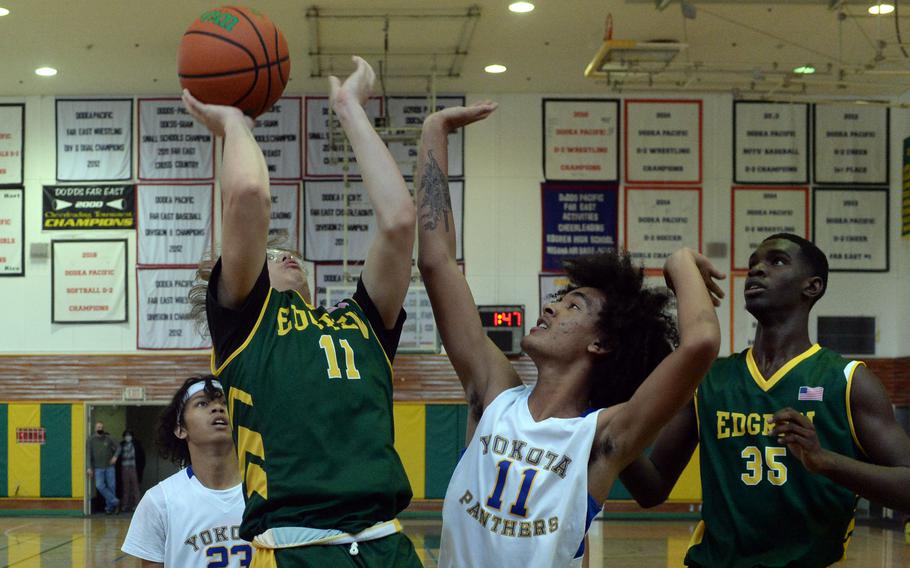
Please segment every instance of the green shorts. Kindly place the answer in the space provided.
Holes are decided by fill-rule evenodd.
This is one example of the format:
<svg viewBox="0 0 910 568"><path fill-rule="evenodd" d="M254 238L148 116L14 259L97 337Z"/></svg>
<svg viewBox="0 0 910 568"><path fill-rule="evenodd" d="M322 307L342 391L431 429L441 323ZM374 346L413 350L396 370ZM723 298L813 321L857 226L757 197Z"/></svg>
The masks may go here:
<svg viewBox="0 0 910 568"><path fill-rule="evenodd" d="M351 545L321 545L276 549L255 548L251 568L356 568L423 568L412 543L405 535L399 532L382 538L357 543L357 554L351 554Z"/></svg>

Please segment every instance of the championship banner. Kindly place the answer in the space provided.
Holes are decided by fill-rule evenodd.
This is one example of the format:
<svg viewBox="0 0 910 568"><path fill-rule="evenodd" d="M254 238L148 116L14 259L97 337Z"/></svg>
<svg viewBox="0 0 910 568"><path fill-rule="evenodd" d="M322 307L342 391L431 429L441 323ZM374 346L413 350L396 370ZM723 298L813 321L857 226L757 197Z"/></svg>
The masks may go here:
<svg viewBox="0 0 910 568"><path fill-rule="evenodd" d="M139 268L137 272L138 306L137 349L205 349L211 347L211 340L201 334L190 314L191 307L187 294L195 281L195 268L173 268L145 269Z"/></svg>
<svg viewBox="0 0 910 568"><path fill-rule="evenodd" d="M430 114L428 97L388 97L388 109L389 125L392 137L388 143L389 150L401 169L402 175L408 178L414 176L418 153L419 138L424 119ZM464 176L463 158L464 154L464 129L460 128L448 136L448 178L459 178ZM444 96L436 98L433 112L455 106L465 106L465 96ZM403 136L407 140L396 140L396 134ZM399 131L394 129L405 129Z"/></svg>
<svg viewBox="0 0 910 568"><path fill-rule="evenodd" d="M735 183L808 184L808 104L769 103L750 101L734 101L734 144L733 155Z"/></svg>
<svg viewBox="0 0 910 568"><path fill-rule="evenodd" d="M0 189L0 276L24 276L25 272L24 247L24 188L12 188Z"/></svg>
<svg viewBox="0 0 910 568"><path fill-rule="evenodd" d="M302 161L301 142L301 125L302 97L281 97L271 108L256 119L253 131L254 137L262 149L271 180L296 180L301 178Z"/></svg>
<svg viewBox="0 0 910 568"><path fill-rule="evenodd" d="M702 213L702 188L666 188L632 187L626 186L624 194L624 248L630 252L632 259L641 264L647 269L661 270L666 259L680 248L687 247L700 252L702 244Z"/></svg>
<svg viewBox="0 0 910 568"><path fill-rule="evenodd" d="M542 272L561 272L564 259L616 249L618 233L618 187L616 183L607 184L553 183L543 182L541 186L543 229L542 256Z"/></svg>
<svg viewBox="0 0 910 568"><path fill-rule="evenodd" d="M543 106L544 178L550 181L568 180L619 181L619 101L611 99L545 99Z"/></svg>
<svg viewBox="0 0 910 568"><path fill-rule="evenodd" d="M137 264L147 266L175 266L196 267L203 256L213 249L213 184L162 185L140 184L138 188Z"/></svg>
<svg viewBox="0 0 910 568"><path fill-rule="evenodd" d="M348 166L347 175L357 177L361 176L352 149L347 141L340 123L336 117L330 122L330 106L328 96L305 97L306 158L305 165L305 178L340 178L344 176L346 162ZM382 103L380 98L373 97L364 105L368 116L372 123L376 117L382 116Z"/></svg>
<svg viewBox="0 0 910 568"><path fill-rule="evenodd" d="M865 189L813 188L813 210L814 216L812 241L827 255L830 271L861 272L885 272L889 270L889 213L888 188Z"/></svg>
<svg viewBox="0 0 910 568"><path fill-rule="evenodd" d="M375 228L375 216L365 188L361 181L351 182L346 190L343 181L312 181L304 183L304 259L316 262L347 260L351 262L363 261L374 236ZM463 257L462 231L463 223L464 181L448 181L456 235L456 259L460 261ZM346 201L347 207L342 206Z"/></svg>
<svg viewBox="0 0 910 568"><path fill-rule="evenodd" d="M808 187L742 187L734 186L731 191L732 207L731 270L748 270L748 258L764 239L773 234L785 232L808 238L809 230Z"/></svg>
<svg viewBox="0 0 910 568"><path fill-rule="evenodd" d="M744 292L745 286L746 274L730 273L730 296L728 301L730 308L730 353L738 353L753 345L757 329L758 322L746 309Z"/></svg>
<svg viewBox="0 0 910 568"><path fill-rule="evenodd" d="M889 131L889 109L875 106L840 105L826 105L816 104L814 108L814 181L819 184L864 184L885 185L889 184Z"/></svg>
<svg viewBox="0 0 910 568"><path fill-rule="evenodd" d="M625 103L625 152L625 178L628 183L660 182L669 184L682 183L702 183L702 100L643 100L627 99Z"/></svg>
<svg viewBox="0 0 910 568"><path fill-rule="evenodd" d="M52 323L119 323L127 321L127 239L112 240L51 240L52 274Z"/></svg>
<svg viewBox="0 0 910 568"><path fill-rule="evenodd" d="M0 104L0 186L16 186L23 184L24 158L25 112L25 104Z"/></svg>
<svg viewBox="0 0 910 568"><path fill-rule="evenodd" d="M43 201L42 230L92 230L99 229L130 230L135 227L135 197L133 185L48 185L43 187Z"/></svg>
<svg viewBox="0 0 910 568"><path fill-rule="evenodd" d="M132 99L56 99L56 125L57 181L128 180L132 178Z"/></svg>
<svg viewBox="0 0 910 568"><path fill-rule="evenodd" d="M271 183L270 187L271 199L271 219L269 229L269 239L271 243L274 238L276 246L300 252L300 188L299 183Z"/></svg>
<svg viewBox="0 0 910 568"><path fill-rule="evenodd" d="M904 139L903 146L902 188L902 236L906 238L910 237L910 137Z"/></svg>
<svg viewBox="0 0 910 568"><path fill-rule="evenodd" d="M415 272L412 277L403 306L407 314L399 344L398 352L439 352L439 347L436 326L429 299L419 274ZM356 289L356 282L362 270L362 264L347 264L347 271L342 263L315 263L315 287L314 304L323 307L331 306L343 299L352 297Z"/></svg>
<svg viewBox="0 0 910 568"><path fill-rule="evenodd" d="M140 180L172 181L177 180L211 180L214 176L215 137L187 112L179 98L150 98L138 100L139 114L139 150L138 167Z"/></svg>

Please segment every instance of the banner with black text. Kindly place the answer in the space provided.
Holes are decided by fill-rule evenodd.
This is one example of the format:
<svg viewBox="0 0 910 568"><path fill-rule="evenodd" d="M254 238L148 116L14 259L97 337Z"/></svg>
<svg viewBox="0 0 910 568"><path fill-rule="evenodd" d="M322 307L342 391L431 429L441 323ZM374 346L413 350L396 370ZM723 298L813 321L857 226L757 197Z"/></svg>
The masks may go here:
<svg viewBox="0 0 910 568"><path fill-rule="evenodd" d="M351 182L347 189L343 181L309 181L304 183L304 258L316 262L347 260L353 262L364 260L375 233L375 214L362 181ZM456 259L462 260L462 242L464 181L449 181L449 188L456 235Z"/></svg>
<svg viewBox="0 0 910 568"><path fill-rule="evenodd" d="M278 247L300 252L300 183L270 183L271 201L271 219L269 227L269 239L271 243Z"/></svg>
<svg viewBox="0 0 910 568"><path fill-rule="evenodd" d="M57 98L56 103L56 179L62 181L128 180L132 178L132 119L133 99L67 99Z"/></svg>
<svg viewBox="0 0 910 568"><path fill-rule="evenodd" d="M814 108L814 181L819 184L868 184L887 185L889 181L889 108L874 106L840 105L828 105L816 104Z"/></svg>
<svg viewBox="0 0 910 568"><path fill-rule="evenodd" d="M809 163L808 146L808 105L801 103L776 103L749 101L734 101L734 136L733 155L735 183L778 184L808 184L808 167Z"/></svg>
<svg viewBox="0 0 910 568"><path fill-rule="evenodd" d="M268 111L256 118L253 131L254 137L260 146L264 155L270 178L274 180L296 180L302 177L301 127L302 98L298 96L279 98Z"/></svg>
<svg viewBox="0 0 910 568"><path fill-rule="evenodd" d="M202 335L190 313L191 306L188 297L188 293L194 282L196 270L192 268L160 268L148 269L138 268L137 272L138 306L137 349L157 350L162 349L206 349L211 347L210 338Z"/></svg>
<svg viewBox="0 0 910 568"><path fill-rule="evenodd" d="M213 248L213 184L140 184L138 188L137 255L137 264L147 266L175 266L194 267Z"/></svg>
<svg viewBox="0 0 910 568"><path fill-rule="evenodd" d="M777 233L791 233L809 239L809 195L807 187L748 186L733 186L731 193L732 206L731 270L747 270L749 257L765 238Z"/></svg>
<svg viewBox="0 0 910 568"><path fill-rule="evenodd" d="M661 270L667 258L680 248L687 247L700 252L702 243L701 188L672 188L634 187L626 186L624 194L624 247L635 261L642 264L646 269Z"/></svg>
<svg viewBox="0 0 910 568"><path fill-rule="evenodd" d="M346 166L348 176L359 177L360 173L352 149L348 143L338 119L332 115L328 97L322 96L307 96L305 100L305 120L306 136L305 159L305 178L340 178L344 175ZM382 99L374 97L367 101L365 108L371 123L382 114Z"/></svg>
<svg viewBox="0 0 910 568"><path fill-rule="evenodd" d="M388 145L390 152L398 164L403 176L409 178L414 175L414 170L417 160L418 144L423 121L430 113L428 97L388 97L389 137ZM465 129L459 128L448 136L448 170L447 174L450 179L463 177L464 135ZM455 106L465 106L465 96L441 96L436 98L433 112Z"/></svg>
<svg viewBox="0 0 910 568"><path fill-rule="evenodd" d="M812 241L827 255L830 271L869 272L885 272L889 270L889 213L888 188L865 188L859 189L837 188L817 188L813 189L813 213L814 217Z"/></svg>
<svg viewBox="0 0 910 568"><path fill-rule="evenodd" d="M186 110L179 98L140 98L138 102L139 114L138 136L139 140L138 171L140 180L172 181L177 180L212 180L214 175L215 138L204 125L199 124Z"/></svg>

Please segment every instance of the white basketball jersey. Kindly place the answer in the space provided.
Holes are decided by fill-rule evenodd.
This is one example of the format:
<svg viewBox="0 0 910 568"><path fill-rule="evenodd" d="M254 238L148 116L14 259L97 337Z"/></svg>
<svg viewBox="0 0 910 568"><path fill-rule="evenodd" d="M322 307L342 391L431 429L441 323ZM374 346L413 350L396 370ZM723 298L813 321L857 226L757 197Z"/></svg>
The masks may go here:
<svg viewBox="0 0 910 568"><path fill-rule="evenodd" d="M133 515L122 551L133 556L155 562L163 562L166 568L191 568L213 566L243 568L251 566L253 547L239 537L239 528L244 508L244 503L241 484L226 490L208 489L199 482L190 467L173 474L146 492Z"/></svg>
<svg viewBox="0 0 910 568"><path fill-rule="evenodd" d="M521 386L502 392L485 410L472 439L456 467L445 495L439 561L440 568L494 566L523 568L581 566L579 549L587 529L589 504L587 474L589 458L596 430L597 411L583 417L570 419L550 418L537 422L531 417L528 402L532 387Z"/></svg>

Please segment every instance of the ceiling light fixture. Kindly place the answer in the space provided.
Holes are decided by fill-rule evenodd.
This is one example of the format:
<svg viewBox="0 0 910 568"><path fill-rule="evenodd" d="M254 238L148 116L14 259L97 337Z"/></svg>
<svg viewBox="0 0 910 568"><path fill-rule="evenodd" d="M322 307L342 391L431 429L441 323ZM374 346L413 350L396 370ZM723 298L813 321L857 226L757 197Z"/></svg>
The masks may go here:
<svg viewBox="0 0 910 568"><path fill-rule="evenodd" d="M488 73L494 74L498 74L503 73L507 70L506 66L499 64L493 64L485 66L484 71Z"/></svg>
<svg viewBox="0 0 910 568"><path fill-rule="evenodd" d="M35 73L40 76L47 77L53 76L58 73L57 69L50 67L41 67L36 69L35 68Z"/></svg>
<svg viewBox="0 0 910 568"><path fill-rule="evenodd" d="M817 70L812 66L807 64L803 66L797 67L793 69L793 72L797 74L801 74L805 75L814 74Z"/></svg>
<svg viewBox="0 0 910 568"><path fill-rule="evenodd" d="M513 2L508 6L509 10L515 13L527 13L533 11L535 8L534 4L530 2L521 1L517 2Z"/></svg>
<svg viewBox="0 0 910 568"><path fill-rule="evenodd" d="M868 8L868 12L873 15L886 15L894 12L895 8L893 4L882 2L878 2Z"/></svg>
<svg viewBox="0 0 910 568"><path fill-rule="evenodd" d="M0 7L0 17L8 15L10 12L8 9Z"/></svg>

